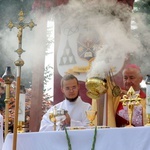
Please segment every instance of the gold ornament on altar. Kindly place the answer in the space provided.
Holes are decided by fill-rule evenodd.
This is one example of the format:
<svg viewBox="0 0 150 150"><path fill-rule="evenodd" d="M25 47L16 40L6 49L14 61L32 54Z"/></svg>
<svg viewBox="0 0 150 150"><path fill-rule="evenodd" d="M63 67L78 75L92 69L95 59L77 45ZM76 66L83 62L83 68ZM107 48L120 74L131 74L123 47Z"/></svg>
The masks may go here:
<svg viewBox="0 0 150 150"><path fill-rule="evenodd" d="M57 122L59 127L57 128L61 129L61 122L65 120L66 118L65 114L66 114L69 112L63 109L57 109L55 106L53 111L49 113L49 117L50 121L54 123L53 130L56 131Z"/></svg>
<svg viewBox="0 0 150 150"><path fill-rule="evenodd" d="M127 106L128 108L128 113L129 121L129 125L125 126L128 127L133 127L132 123L132 119L134 106L136 106L140 104L141 100L141 97L140 99L139 94L136 94L132 86L131 86L127 93L127 95L123 95L123 98L119 101L121 101L123 106Z"/></svg>
<svg viewBox="0 0 150 150"><path fill-rule="evenodd" d="M95 120L97 113L97 111L93 110L89 110L85 112L86 114L87 119L91 122L87 125L91 126L95 126L94 125L93 121Z"/></svg>

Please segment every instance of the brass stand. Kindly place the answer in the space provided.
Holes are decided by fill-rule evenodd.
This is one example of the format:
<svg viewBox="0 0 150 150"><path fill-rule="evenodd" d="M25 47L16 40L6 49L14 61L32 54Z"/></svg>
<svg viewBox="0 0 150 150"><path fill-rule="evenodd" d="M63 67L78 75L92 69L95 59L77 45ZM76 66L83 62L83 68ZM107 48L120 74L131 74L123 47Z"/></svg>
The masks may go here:
<svg viewBox="0 0 150 150"><path fill-rule="evenodd" d="M129 121L129 125L126 125L126 127L135 127L132 125L132 121L133 111L134 105L128 105L128 111Z"/></svg>
<svg viewBox="0 0 150 150"><path fill-rule="evenodd" d="M9 107L10 93L10 84L6 84L6 97L4 101L5 101L5 139L8 133L8 129L9 119Z"/></svg>
<svg viewBox="0 0 150 150"><path fill-rule="evenodd" d="M23 133L24 132L23 125L23 121L18 121L17 133Z"/></svg>
<svg viewBox="0 0 150 150"><path fill-rule="evenodd" d="M10 85L14 79L14 77L11 72L11 68L9 67L7 67L3 76L2 77L6 85L6 97L4 101L5 101L5 139L8 133L8 129L9 117L9 108L10 94Z"/></svg>
<svg viewBox="0 0 150 150"><path fill-rule="evenodd" d="M146 122L145 126L150 126L150 114L147 114L147 124Z"/></svg>
<svg viewBox="0 0 150 150"><path fill-rule="evenodd" d="M123 106L127 106L128 108L129 123L130 124L125 127L133 127L132 124L133 109L135 105L139 105L141 100L141 98L139 98L139 94L135 94L135 92L132 86L131 86L127 93L127 95L123 95L123 99L119 100L121 101Z"/></svg>

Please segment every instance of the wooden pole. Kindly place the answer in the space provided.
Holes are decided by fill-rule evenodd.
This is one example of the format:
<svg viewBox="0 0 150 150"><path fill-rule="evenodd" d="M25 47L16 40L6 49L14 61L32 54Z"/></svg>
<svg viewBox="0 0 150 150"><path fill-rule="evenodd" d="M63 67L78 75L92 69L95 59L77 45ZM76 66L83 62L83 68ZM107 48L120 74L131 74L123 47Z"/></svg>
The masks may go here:
<svg viewBox="0 0 150 150"><path fill-rule="evenodd" d="M18 121L18 117L19 103L20 90L20 86L21 76L20 78L21 74L21 68L19 65L18 67L17 70L18 68L18 73L19 73L16 80L17 81L16 90L15 106L15 114L14 123L13 134L14 132L13 139L13 150L16 150L17 144L17 131Z"/></svg>

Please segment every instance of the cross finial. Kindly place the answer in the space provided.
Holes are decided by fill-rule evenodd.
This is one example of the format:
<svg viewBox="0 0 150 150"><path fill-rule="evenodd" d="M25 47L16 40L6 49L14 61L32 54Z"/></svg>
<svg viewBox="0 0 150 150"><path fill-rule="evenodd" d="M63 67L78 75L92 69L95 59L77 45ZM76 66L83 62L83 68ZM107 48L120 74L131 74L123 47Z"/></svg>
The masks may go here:
<svg viewBox="0 0 150 150"><path fill-rule="evenodd" d="M25 23L24 20L24 12L21 10L18 15L19 16L18 19L19 22L17 23L13 23L11 20L8 24L8 29L9 27L11 31L12 29L12 28L16 27L18 30L18 35L17 33L18 41L18 49L14 52L18 52L17 53L19 56L19 58L15 63L16 66L22 66L24 63L22 59L21 60L21 55L24 51L25 52L22 48L22 41L23 29L27 27L28 27L32 30L33 27L37 25L33 22L33 21L32 19L29 23Z"/></svg>
<svg viewBox="0 0 150 150"><path fill-rule="evenodd" d="M127 93L127 95L123 95L123 99L119 100L123 103L124 106L129 105L136 105L140 103L141 99L139 96L139 94L135 94L135 92L132 86L131 86Z"/></svg>
<svg viewBox="0 0 150 150"><path fill-rule="evenodd" d="M132 86L131 86L127 93L127 95L123 95L123 99L119 100L121 101L123 106L127 106L128 108L129 123L128 127L132 127L132 121L133 109L135 105L139 105L141 100L141 97L140 99L139 94L136 94Z"/></svg>

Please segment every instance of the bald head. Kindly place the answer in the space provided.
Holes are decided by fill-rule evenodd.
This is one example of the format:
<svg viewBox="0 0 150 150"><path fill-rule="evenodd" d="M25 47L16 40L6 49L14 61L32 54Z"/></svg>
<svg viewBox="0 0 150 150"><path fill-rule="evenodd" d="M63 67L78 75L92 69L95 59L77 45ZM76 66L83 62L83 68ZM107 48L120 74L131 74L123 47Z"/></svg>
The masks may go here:
<svg viewBox="0 0 150 150"><path fill-rule="evenodd" d="M140 68L140 67L134 64L132 64L125 66L125 67L122 73L123 77L123 82L126 90L130 90L128 89L132 86L135 91L141 90L140 89L140 83L141 83L143 78L142 75Z"/></svg>

